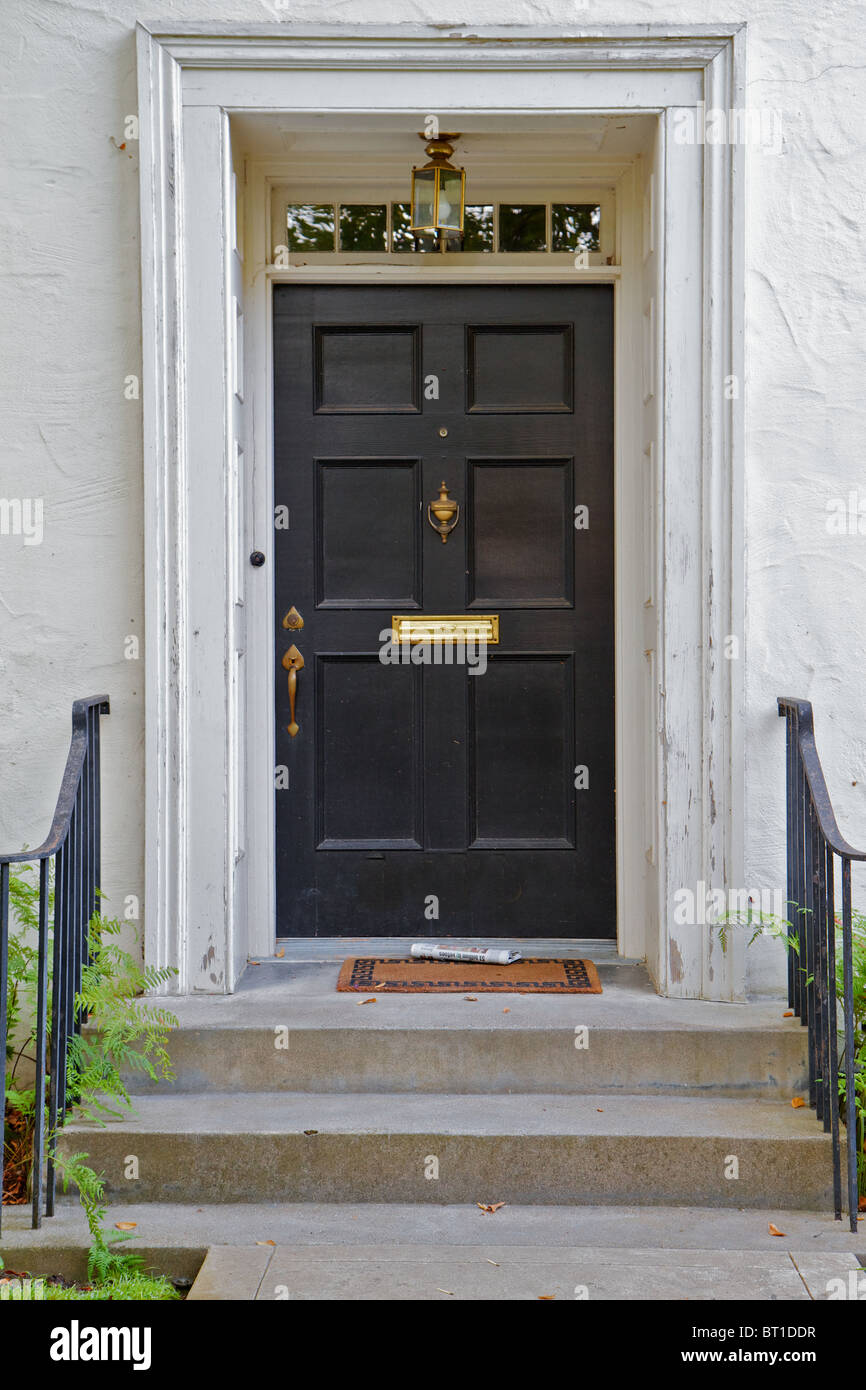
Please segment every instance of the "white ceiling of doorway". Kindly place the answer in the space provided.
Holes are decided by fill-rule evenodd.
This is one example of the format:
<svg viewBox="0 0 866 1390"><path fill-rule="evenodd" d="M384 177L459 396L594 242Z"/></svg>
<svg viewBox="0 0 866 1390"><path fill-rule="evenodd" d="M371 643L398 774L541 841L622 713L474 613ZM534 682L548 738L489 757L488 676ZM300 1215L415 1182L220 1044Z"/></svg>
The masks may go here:
<svg viewBox="0 0 866 1390"><path fill-rule="evenodd" d="M554 185L587 178L606 164L620 163L648 148L655 125L655 117L613 114L549 115L437 113L442 130L455 129L462 133L455 147L455 161L465 165L470 176L485 185L546 180ZM231 120L235 158L277 162L286 181L331 183L348 177L354 185L404 183L411 164L423 162L423 143L418 137L424 117L358 115L347 128L346 115L267 113L236 113Z"/></svg>

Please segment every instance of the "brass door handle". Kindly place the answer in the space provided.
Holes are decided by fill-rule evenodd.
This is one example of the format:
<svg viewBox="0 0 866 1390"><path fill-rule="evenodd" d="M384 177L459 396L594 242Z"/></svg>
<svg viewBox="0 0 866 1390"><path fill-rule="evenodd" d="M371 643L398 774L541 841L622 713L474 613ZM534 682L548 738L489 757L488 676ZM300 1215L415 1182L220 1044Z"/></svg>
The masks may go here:
<svg viewBox="0 0 866 1390"><path fill-rule="evenodd" d="M296 646L292 645L286 652L282 659L282 667L288 671L288 685L291 723L286 728L291 737L295 737L299 731L299 726L295 719L295 710L298 672L304 667L304 659Z"/></svg>

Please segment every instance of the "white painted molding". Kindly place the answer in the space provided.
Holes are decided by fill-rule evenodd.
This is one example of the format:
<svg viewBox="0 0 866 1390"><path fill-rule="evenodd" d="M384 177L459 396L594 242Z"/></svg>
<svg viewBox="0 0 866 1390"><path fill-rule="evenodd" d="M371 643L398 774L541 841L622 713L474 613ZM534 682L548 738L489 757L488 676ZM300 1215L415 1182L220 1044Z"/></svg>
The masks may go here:
<svg viewBox="0 0 866 1390"><path fill-rule="evenodd" d="M177 967L176 992L185 993L189 984L187 938L186 876L187 872L186 693L188 687L185 566L186 502L184 429L186 423L183 344L183 241L182 210L177 188L181 116L181 68L166 47L139 28L138 55L142 285L145 610L145 956L149 965Z"/></svg>
<svg viewBox="0 0 866 1390"><path fill-rule="evenodd" d="M447 54L449 104L462 89L468 106L479 110L495 74L514 73L490 109L506 110L508 100L540 110L663 111L669 137L675 105L695 103L695 86L708 105L742 105L744 26L535 28L288 26L208 28L151 25L138 28L142 248L146 639L146 953L150 963L177 965L179 992L232 990L243 959L242 920L266 889L252 883L246 914L237 902L229 840L237 809L235 706L226 679L214 681L216 653L225 666L236 618L228 605L231 541L225 534L203 555L199 532L227 487L232 449L225 283L228 177L224 159L195 171L195 219L183 214L193 137L221 139L226 111L280 109L339 109L365 91L364 111L416 110L413 104L383 106L381 73L388 72L388 92L429 92ZM647 953L663 993L732 1000L743 994L741 948L724 953L672 919L675 890L699 885L742 887L742 663L723 660L724 637L743 633L742 534L742 399L724 400L723 378L742 374L743 157L735 145L679 146L667 138L656 192L661 288L656 324L663 431L655 456L663 507L658 544L664 582L655 653L659 695L659 813L657 939ZM204 519L198 511L205 438L212 470ZM568 102L555 76L577 70L587 75ZM219 319L224 339L214 343L201 335ZM216 317L203 311L202 298L216 293ZM211 399L217 414L201 419L203 400ZM215 626L202 642L202 614Z"/></svg>

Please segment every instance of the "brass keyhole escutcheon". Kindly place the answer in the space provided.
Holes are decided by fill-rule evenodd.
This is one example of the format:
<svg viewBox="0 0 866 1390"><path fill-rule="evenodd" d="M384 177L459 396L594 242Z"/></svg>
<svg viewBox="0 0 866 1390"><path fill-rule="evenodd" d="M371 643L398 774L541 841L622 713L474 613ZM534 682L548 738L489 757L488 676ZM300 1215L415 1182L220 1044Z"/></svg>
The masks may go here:
<svg viewBox="0 0 866 1390"><path fill-rule="evenodd" d="M440 483L440 492L439 497L428 504L427 511L429 524L437 531L444 544L459 521L460 509L459 504L449 496L449 490L444 480Z"/></svg>
<svg viewBox="0 0 866 1390"><path fill-rule="evenodd" d="M448 436L448 430L444 427L439 428L439 434L442 439Z"/></svg>
<svg viewBox="0 0 866 1390"><path fill-rule="evenodd" d="M284 629L295 630L301 630L304 626L304 621L301 615L293 605L282 619L282 625Z"/></svg>

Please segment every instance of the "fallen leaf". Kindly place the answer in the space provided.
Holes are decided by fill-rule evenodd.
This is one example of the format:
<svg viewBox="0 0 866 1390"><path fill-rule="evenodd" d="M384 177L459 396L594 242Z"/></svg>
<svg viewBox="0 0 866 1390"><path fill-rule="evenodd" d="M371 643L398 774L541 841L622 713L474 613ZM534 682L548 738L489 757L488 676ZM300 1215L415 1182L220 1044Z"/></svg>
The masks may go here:
<svg viewBox="0 0 866 1390"><path fill-rule="evenodd" d="M789 1010L784 1012L782 1016L786 1018L795 1016L793 1010Z"/></svg>
<svg viewBox="0 0 866 1390"><path fill-rule="evenodd" d="M500 1202L489 1204L484 1204L480 1202L476 1204L482 1212L489 1213L494 1213L506 1205L504 1202Z"/></svg>
<svg viewBox="0 0 866 1390"><path fill-rule="evenodd" d="M495 1267L500 1267L499 1263L487 1258L486 1262L494 1266Z"/></svg>
<svg viewBox="0 0 866 1390"><path fill-rule="evenodd" d="M464 996L464 1002L478 1002L477 997L473 996Z"/></svg>
<svg viewBox="0 0 866 1390"><path fill-rule="evenodd" d="M318 1134L318 1131L314 1129L308 1129L304 1131L304 1135L314 1135Z"/></svg>
<svg viewBox="0 0 866 1390"><path fill-rule="evenodd" d="M372 1003L377 1002L376 997L373 997L362 1000L355 1002L360 1006Z"/></svg>
<svg viewBox="0 0 866 1390"><path fill-rule="evenodd" d="M251 960L247 962L251 966L259 966L263 962L256 960Z"/></svg>
<svg viewBox="0 0 866 1390"><path fill-rule="evenodd" d="M791 1100L791 1104L793 1108L801 1108L805 1107L806 1103L804 1099L800 1097L795 1097Z"/></svg>
<svg viewBox="0 0 866 1390"><path fill-rule="evenodd" d="M783 1237L787 1234L779 1229L771 1222L768 1227L769 1234L776 1237Z"/></svg>
<svg viewBox="0 0 866 1390"><path fill-rule="evenodd" d="M436 1291L438 1291L453 1297L453 1291L442 1289L437 1287Z"/></svg>
<svg viewBox="0 0 866 1390"><path fill-rule="evenodd" d="M262 1241L256 1241L255 1244L259 1246L275 1246L276 1242L273 1240L264 1240Z"/></svg>
<svg viewBox="0 0 866 1390"><path fill-rule="evenodd" d="M282 948L274 953L277 958L284 958L285 954L284 948Z"/></svg>
<svg viewBox="0 0 866 1390"><path fill-rule="evenodd" d="M503 1009L503 1013L507 1014L511 1012L510 1008L507 1007Z"/></svg>
<svg viewBox="0 0 866 1390"><path fill-rule="evenodd" d="M537 1295L538 1301L553 1301L556 1296L554 1295Z"/></svg>
<svg viewBox="0 0 866 1390"><path fill-rule="evenodd" d="M597 1113L604 1113L604 1111L602 1108L598 1108L597 1106Z"/></svg>
<svg viewBox="0 0 866 1390"><path fill-rule="evenodd" d="M126 1231L134 1229L137 1227L137 1223L128 1221L115 1222L115 1229Z"/></svg>

